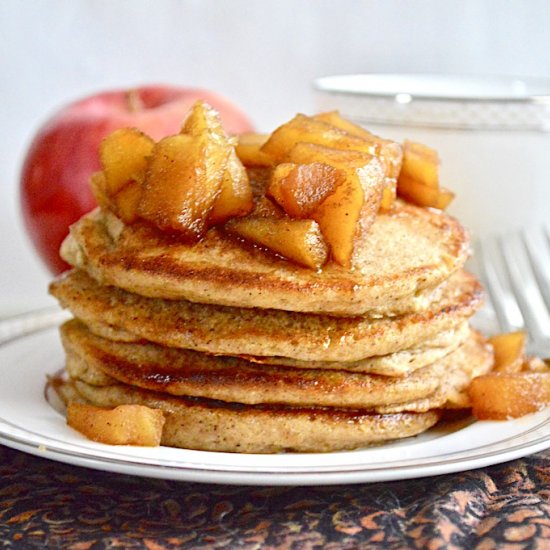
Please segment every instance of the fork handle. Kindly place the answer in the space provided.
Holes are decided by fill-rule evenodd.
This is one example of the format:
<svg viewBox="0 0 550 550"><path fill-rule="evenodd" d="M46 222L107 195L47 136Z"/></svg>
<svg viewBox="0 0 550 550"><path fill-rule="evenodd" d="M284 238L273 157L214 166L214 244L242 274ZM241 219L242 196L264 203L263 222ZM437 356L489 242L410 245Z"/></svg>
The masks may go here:
<svg viewBox="0 0 550 550"><path fill-rule="evenodd" d="M70 317L68 312L61 310L57 307L51 307L43 309L32 311L6 318L0 321L0 345L17 338L31 333L49 328L56 325Z"/></svg>

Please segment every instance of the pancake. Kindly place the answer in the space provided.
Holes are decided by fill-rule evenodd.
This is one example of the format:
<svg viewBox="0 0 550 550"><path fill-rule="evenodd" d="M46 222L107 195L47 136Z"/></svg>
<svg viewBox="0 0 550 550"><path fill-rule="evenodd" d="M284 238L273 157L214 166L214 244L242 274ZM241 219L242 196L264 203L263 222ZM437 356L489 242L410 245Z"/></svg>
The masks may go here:
<svg viewBox="0 0 550 550"><path fill-rule="evenodd" d="M74 224L62 247L61 255L69 264L86 271L99 282L145 296L238 307L277 309L348 316L365 314L385 316L424 310L433 298L432 291L463 266L468 254L468 235L457 221L445 213L398 202L391 213L379 215L355 252L353 270L330 263L319 271L303 268L267 252L232 239L217 229L211 229L199 243L188 244L145 223L137 223L126 226L110 213L97 209Z"/></svg>
<svg viewBox="0 0 550 550"><path fill-rule="evenodd" d="M393 404L377 408L377 412L384 413L395 413L405 411L425 412L436 408L443 409L466 409L472 407L468 392L468 388L473 378L486 374L493 368L494 362L493 348L480 333L473 332L473 338L464 344L463 349L470 348L470 354L468 360L464 361L461 368L455 368L443 377L437 391L429 397L403 404Z"/></svg>
<svg viewBox="0 0 550 550"><path fill-rule="evenodd" d="M300 406L354 408L378 410L379 406L401 404L420 400L445 391L437 405L445 404L445 395L452 390L461 391L468 384L475 365L481 370L490 368L492 358L482 337L476 333L454 352L432 365L419 369L407 377L399 378L331 370L308 370L255 364L236 358L214 356L192 351L172 349L150 344L116 343L94 335L79 321L73 320L64 324L60 330L67 358L67 368L70 375L90 383L109 385L111 379L144 389L157 391L177 396L191 396L245 404L278 404ZM98 370L107 376L106 380L93 372ZM94 379L88 376L91 369Z"/></svg>
<svg viewBox="0 0 550 550"><path fill-rule="evenodd" d="M376 374L388 376L405 376L417 369L428 365L446 356L464 342L470 332L468 322L464 322L457 327L445 332L422 344L420 348L395 352L386 355L374 356L355 361L308 361L284 357L272 356L232 355L258 364L279 365L297 368L314 369L346 370L352 372L358 372ZM99 336L115 341L128 342L143 342L144 340L124 331L105 324L91 322L88 327L91 331Z"/></svg>
<svg viewBox="0 0 550 550"><path fill-rule="evenodd" d="M453 351L467 339L470 334L470 328L467 321L455 328L441 333L431 340L423 343L421 348L400 351L386 355L369 357L356 361L339 362L319 361L305 361L282 357L240 356L244 359L261 364L269 364L308 369L323 369L342 370L399 377L405 376L418 369L426 366L446 356Z"/></svg>
<svg viewBox="0 0 550 550"><path fill-rule="evenodd" d="M366 411L319 408L294 408L278 406L247 406L200 399L168 396L161 393L139 389L123 384L101 387L90 385L80 381L53 380L54 387L64 401L80 401L102 407L114 407L121 404L139 404L162 410L166 419L160 444L168 446L209 451L251 453L301 452L325 452L347 450L395 439L414 436L430 428L440 419L440 413L436 411L420 413L373 414Z"/></svg>
<svg viewBox="0 0 550 550"><path fill-rule="evenodd" d="M363 317L343 318L273 310L236 308L144 297L112 287L103 286L83 272L73 270L50 284L50 291L64 307L69 309L92 329L104 334L100 327L106 326L112 338L122 330L121 339L141 339L170 347L189 349L215 354L289 357L305 361L357 361L367 357L390 354L399 351L417 348L442 332L458 328L474 313L481 303L481 286L473 276L462 271L456 273L445 286L441 298L432 304L427 311L391 318L371 319Z"/></svg>

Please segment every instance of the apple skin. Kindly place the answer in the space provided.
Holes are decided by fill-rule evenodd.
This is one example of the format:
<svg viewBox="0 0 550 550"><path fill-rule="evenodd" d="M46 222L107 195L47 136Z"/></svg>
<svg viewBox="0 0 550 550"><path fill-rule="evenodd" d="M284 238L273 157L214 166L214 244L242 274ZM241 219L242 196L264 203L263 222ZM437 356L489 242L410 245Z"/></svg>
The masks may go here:
<svg viewBox="0 0 550 550"><path fill-rule="evenodd" d="M70 267L59 257L59 248L68 231L69 226L97 205L88 184L91 174L100 169L99 150L101 140L114 130L123 127L136 127L156 140L179 131L185 115L196 100L203 99L219 112L226 131L232 135L252 131L253 127L246 115L237 107L216 93L201 89L177 87L166 85L154 85L128 90L118 90L102 92L69 104L46 122L37 132L24 159L20 180L20 200L25 227L37 252L52 273L58 274Z"/></svg>

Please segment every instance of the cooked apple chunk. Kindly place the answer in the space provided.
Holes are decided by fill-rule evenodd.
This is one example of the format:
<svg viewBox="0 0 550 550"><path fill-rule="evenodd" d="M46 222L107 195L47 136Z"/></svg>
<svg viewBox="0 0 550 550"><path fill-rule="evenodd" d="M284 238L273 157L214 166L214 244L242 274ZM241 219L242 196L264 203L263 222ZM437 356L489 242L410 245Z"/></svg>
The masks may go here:
<svg viewBox="0 0 550 550"><path fill-rule="evenodd" d="M100 171L92 174L90 181L90 186L95 199L98 205L102 208L107 210L113 208L112 202L107 192L107 184L104 172Z"/></svg>
<svg viewBox="0 0 550 550"><path fill-rule="evenodd" d="M487 374L473 379L469 388L469 393L473 406L472 411L474 416L481 420L486 419L501 420L518 417L541 410L546 407L550 406L550 371L545 372L526 372L514 373L500 372Z"/></svg>
<svg viewBox="0 0 550 550"><path fill-rule="evenodd" d="M181 133L199 138L208 135L211 140L219 141L219 145L227 147L227 163L222 176L219 194L215 200L208 216L208 225L214 225L224 223L231 218L245 215L249 213L253 207L252 192L246 171L235 151L236 138L229 138L224 130L218 113L213 108L203 101L197 101L183 124Z"/></svg>
<svg viewBox="0 0 550 550"><path fill-rule="evenodd" d="M450 191L439 186L439 158L435 150L416 142L406 141L404 145L404 151L402 167L397 182L397 195L416 205L441 209L445 209L454 198L454 194Z"/></svg>
<svg viewBox="0 0 550 550"><path fill-rule="evenodd" d="M288 161L288 155L295 145L301 142L342 149L353 149L372 154L372 148L363 139L355 137L332 125L302 114L298 114L292 119L275 130L265 144L261 147L261 151L273 158L276 163Z"/></svg>
<svg viewBox="0 0 550 550"><path fill-rule="evenodd" d="M403 158L401 170L401 174L422 184L437 189L439 186L439 170L440 160L436 151L428 146L412 141L405 141L403 147Z"/></svg>
<svg viewBox="0 0 550 550"><path fill-rule="evenodd" d="M263 218L286 219L287 216L284 210L276 203L266 196L262 195L254 198L254 207L250 217L259 218Z"/></svg>
<svg viewBox="0 0 550 550"><path fill-rule="evenodd" d="M143 185L143 192L138 207L138 214L164 231L177 232L183 238L191 240L199 239L208 227L208 218L220 191L231 148L210 131L206 131L198 136L182 134L164 138L155 145Z"/></svg>
<svg viewBox="0 0 550 550"><path fill-rule="evenodd" d="M67 407L67 424L90 439L104 444L117 445L158 446L161 441L162 431L165 421L162 411L139 405L121 405L113 409L105 409L82 403L70 402Z"/></svg>
<svg viewBox="0 0 550 550"><path fill-rule="evenodd" d="M250 133L245 133L238 136L238 142L236 146L236 152L238 157L245 166L252 166L267 167L273 165L273 159L261 150L262 145L266 142L269 136L264 134Z"/></svg>
<svg viewBox="0 0 550 550"><path fill-rule="evenodd" d="M330 111L316 114L312 118L319 120L341 129L348 133L357 137L369 139L376 137L364 128L342 117L338 111Z"/></svg>
<svg viewBox="0 0 550 550"><path fill-rule="evenodd" d="M233 147L229 153L227 165L222 178L220 193L216 199L209 217L209 224L214 225L224 223L231 218L244 216L251 212L254 205L252 191L246 170L239 159Z"/></svg>
<svg viewBox="0 0 550 550"><path fill-rule="evenodd" d="M341 118L337 112L331 112L309 117L299 114L290 121L276 129L264 145L261 150L271 156L278 163L290 160L288 156L293 147L300 142L315 144L348 151L356 151L378 157L384 169L386 191L384 192L383 201L378 205L384 210L389 210L393 204L395 197L396 179L401 167L402 151L400 145L391 141L381 139L358 126Z"/></svg>
<svg viewBox="0 0 550 550"><path fill-rule="evenodd" d="M205 102L201 100L197 100L193 105L184 122L180 133L197 137L202 135L205 132L211 132L213 135L221 140L227 140L227 135L224 130L218 112Z"/></svg>
<svg viewBox="0 0 550 550"><path fill-rule="evenodd" d="M112 202L114 206L114 212L124 223L129 224L134 223L138 218L137 210L142 194L142 184L137 181L130 181L115 194L112 198Z"/></svg>
<svg viewBox="0 0 550 550"><path fill-rule="evenodd" d="M283 163L276 166L272 174L266 193L273 198L286 212L290 216L294 218L311 218L311 214L327 196L335 192L335 187L342 182L344 176L343 172L331 166L318 162L308 164Z"/></svg>
<svg viewBox="0 0 550 550"><path fill-rule="evenodd" d="M368 153L379 156L385 167L387 177L395 181L401 169L403 155L402 146L396 142L378 137L370 132L366 129L345 119L336 111L333 111L316 114L313 118L323 121L344 131L353 136L363 139L371 145L372 149Z"/></svg>
<svg viewBox="0 0 550 550"><path fill-rule="evenodd" d="M400 175L397 184L397 195L407 201L419 206L437 208L442 210L446 209L454 198L454 193L447 189L439 187L436 188L423 184L417 180L412 179L407 176Z"/></svg>
<svg viewBox="0 0 550 550"><path fill-rule="evenodd" d="M280 255L296 263L312 269L318 269L327 261L328 251L318 224L312 220L281 219L257 217L247 217L229 221L225 227L227 231L257 245L263 246Z"/></svg>
<svg viewBox="0 0 550 550"><path fill-rule="evenodd" d="M380 205L380 211L386 213L390 211L394 205L397 197L397 184L395 180L390 181L386 178L386 184L383 191L382 199Z"/></svg>
<svg viewBox="0 0 550 550"><path fill-rule="evenodd" d="M509 333L499 334L490 338L489 342L493 347L495 360L493 370L496 372L505 372L509 373L520 372L526 359L525 353L526 349L526 334L523 330Z"/></svg>
<svg viewBox="0 0 550 550"><path fill-rule="evenodd" d="M282 206L285 201L284 194L284 187L289 184L284 183L298 165L293 163L282 163L275 166L265 186L265 194L273 199L278 204ZM299 217L298 215L293 217Z"/></svg>
<svg viewBox="0 0 550 550"><path fill-rule="evenodd" d="M335 192L327 197L316 209L312 214L312 218L318 222L325 240L330 246L332 256L335 262L345 267L350 267L356 238L360 232L360 224L361 212L365 203L363 188L352 178L347 178L336 188ZM376 204L375 216L379 204L379 200Z"/></svg>
<svg viewBox="0 0 550 550"><path fill-rule="evenodd" d="M100 144L100 160L106 183L106 193L110 196L114 195L131 181L142 181L146 170L148 159L154 149L154 141L145 134L134 128L121 128L108 135Z"/></svg>
<svg viewBox="0 0 550 550"><path fill-rule="evenodd" d="M111 211L125 223L129 224L137 221L137 206L140 200L142 192L142 184L138 181L134 180L130 180L112 196L108 195L107 184L104 172L98 172L93 174L90 180L92 191L97 202L100 207Z"/></svg>
<svg viewBox="0 0 550 550"><path fill-rule="evenodd" d="M311 218L318 222L325 240L330 247L332 256L335 262L346 267L350 267L355 243L368 229L374 221L380 206L385 180L383 167L377 158L362 152L350 150L341 150L308 143L299 143L288 153L289 161L298 164L305 164L317 162L331 166L343 173L342 181L334 189L310 214Z"/></svg>

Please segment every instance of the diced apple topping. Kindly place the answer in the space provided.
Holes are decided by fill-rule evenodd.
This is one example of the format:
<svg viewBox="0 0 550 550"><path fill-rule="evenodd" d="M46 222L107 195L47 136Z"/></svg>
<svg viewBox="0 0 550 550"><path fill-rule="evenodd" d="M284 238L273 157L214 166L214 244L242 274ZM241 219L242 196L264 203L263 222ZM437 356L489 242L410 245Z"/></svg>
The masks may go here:
<svg viewBox="0 0 550 550"><path fill-rule="evenodd" d="M254 201L254 208L252 212L251 217L258 218L270 218L279 219L288 218L285 212L278 204L271 200L266 196L257 196Z"/></svg>
<svg viewBox="0 0 550 550"><path fill-rule="evenodd" d="M378 137L364 128L345 119L336 111L318 113L314 118L332 125L344 131L353 136L363 139L371 144L371 148L370 154L378 156L385 166L386 172L386 177L393 180L394 184L401 169L403 155L402 146L396 142Z"/></svg>
<svg viewBox="0 0 550 550"><path fill-rule="evenodd" d="M252 191L246 170L238 158L235 150L231 149L221 183L220 193L215 200L208 219L210 225L222 224L234 217L240 217L250 213L254 205Z"/></svg>
<svg viewBox="0 0 550 550"><path fill-rule="evenodd" d="M112 211L125 223L132 223L136 221L137 217L136 211L142 192L141 182L134 180L130 180L113 195L109 195L107 188L107 183L104 172L97 172L92 175L90 182L92 190L97 202L101 207Z"/></svg>
<svg viewBox="0 0 550 550"><path fill-rule="evenodd" d="M269 136L264 134L250 133L246 133L239 136L236 148L237 155L243 164L250 167L259 166L271 166L274 160L260 149L267 140Z"/></svg>
<svg viewBox="0 0 550 550"><path fill-rule="evenodd" d="M314 119L322 121L338 128L349 134L360 138L369 139L376 138L376 136L360 126L342 117L338 111L331 111L319 113L313 116Z"/></svg>
<svg viewBox="0 0 550 550"><path fill-rule="evenodd" d="M379 210L384 182L384 171L379 159L368 154L352 150L341 150L310 143L297 143L288 154L289 161L298 164L319 162L340 170L343 175L339 184L334 186L334 191L325 198L310 214L311 218L318 222L322 233L331 250L332 257L336 263L346 267L350 267L356 239L362 236L373 223Z"/></svg>
<svg viewBox="0 0 550 550"><path fill-rule="evenodd" d="M419 205L445 208L454 195L439 186L437 154L429 148L413 142L405 142L405 159L401 145L381 138L343 118L335 110L310 117L299 114L269 135L254 133L231 137L226 134L216 111L203 101L197 101L193 106L178 135L167 137L156 143L137 129L121 129L104 140L101 149L102 171L92 176L91 185L100 207L112 210L126 224L144 220L164 231L173 233L188 241L198 241L213 225L224 225L228 231L257 245L265 247L303 266L318 269L329 258L346 269L351 267L355 248L373 223L378 213L392 210L396 194Z"/></svg>
<svg viewBox="0 0 550 550"><path fill-rule="evenodd" d="M201 237L206 230L208 217L221 190L222 180L227 164L229 150L227 146L214 137L212 133L207 131L196 137L182 134L168 137L163 139L155 145L144 183L142 196L138 209L138 214L164 231L175 232L190 240L195 240Z"/></svg>
<svg viewBox="0 0 550 550"><path fill-rule="evenodd" d="M227 141L227 135L224 130L218 113L209 105L205 102L200 100L195 102L184 122L180 133L196 137L200 137L206 132L210 132L213 138L217 138L225 144Z"/></svg>
<svg viewBox="0 0 550 550"><path fill-rule="evenodd" d="M440 160L436 151L428 146L415 142L406 140L403 145L404 151L401 173L416 181L433 188L439 188L439 168Z"/></svg>
<svg viewBox="0 0 550 550"><path fill-rule="evenodd" d="M395 199L396 179L401 166L402 153L401 146L397 143L379 138L361 127L343 119L337 112L329 112L310 117L298 114L290 121L276 129L261 149L277 162L288 160L288 154L293 147L300 142L316 144L338 149L358 151L378 157L383 166L386 180L383 199L379 206L386 211L391 208Z"/></svg>
<svg viewBox="0 0 550 550"><path fill-rule="evenodd" d="M436 151L422 144L406 140L404 144L402 168L397 181L397 195L416 205L441 209L446 209L454 197L454 193L440 186L439 179L439 158Z"/></svg>
<svg viewBox="0 0 550 550"><path fill-rule="evenodd" d="M294 218L309 218L322 201L335 192L336 186L342 182L345 173L329 165L318 162L307 164L282 163L276 166L272 174L266 193L273 198L285 211L288 215Z"/></svg>
<svg viewBox="0 0 550 550"><path fill-rule="evenodd" d="M106 190L109 196L114 195L131 181L143 181L148 159L152 152L155 142L149 137L135 128L123 128L113 132L102 141L100 148L100 159L106 182Z"/></svg>
<svg viewBox="0 0 550 550"><path fill-rule="evenodd" d="M168 137L155 145L145 178L143 194L138 207L138 214L164 231L173 231L190 240L199 239L211 225L222 223L233 217L242 216L250 212L253 206L251 190L246 172L235 152L234 141L225 134L218 113L204 102L198 101L194 105L182 128L180 135Z"/></svg>
<svg viewBox="0 0 550 550"><path fill-rule="evenodd" d="M98 204L102 209L109 210L113 210L113 204L110 197L107 192L107 187L105 175L101 170L92 174L90 181L90 186L93 194Z"/></svg>
<svg viewBox="0 0 550 550"><path fill-rule="evenodd" d="M228 219L248 214L253 208L252 192L245 169L235 152L236 139L228 137L223 128L218 113L203 101L197 101L194 105L184 123L180 134L168 137L156 143L143 133L135 129L127 128L115 131L102 142L100 154L103 171L92 177L91 186L100 207L111 209L124 223L133 223L140 219L147 220L162 230L177 233L185 240L198 240L210 226L225 223Z"/></svg>
<svg viewBox="0 0 550 550"><path fill-rule="evenodd" d="M454 198L454 193L444 188L436 188L425 185L416 180L410 178L406 176L400 175L397 185L397 195L403 199L418 206L438 208L438 209L445 210Z"/></svg>
<svg viewBox="0 0 550 550"><path fill-rule="evenodd" d="M137 212L138 206L142 196L142 183L138 181L130 181L116 193L112 199L115 206L114 210L117 216L126 224L134 223L138 218Z"/></svg>
<svg viewBox="0 0 550 550"><path fill-rule="evenodd" d="M131 128L124 128L115 131L102 141L100 148L100 159L103 171L93 175L91 182L92 190L98 203L104 208L109 208L126 223L132 223L137 219L136 208L141 196L142 186L148 162L154 146L153 140L138 130Z"/></svg>
<svg viewBox="0 0 550 550"><path fill-rule="evenodd" d="M327 260L328 250L317 223L312 220L300 220L285 218L281 219L252 217L230 220L225 226L227 231L257 245L264 246L276 253L296 263L312 269L319 269Z"/></svg>
<svg viewBox="0 0 550 550"><path fill-rule="evenodd" d="M287 161L289 153L297 143L309 143L337 149L356 151L368 154L372 156L381 156L380 139L369 139L348 133L343 129L332 124L316 118L298 114L292 119L275 130L261 148L262 151L272 157L276 163ZM395 144L397 150L400 151L400 146Z"/></svg>

